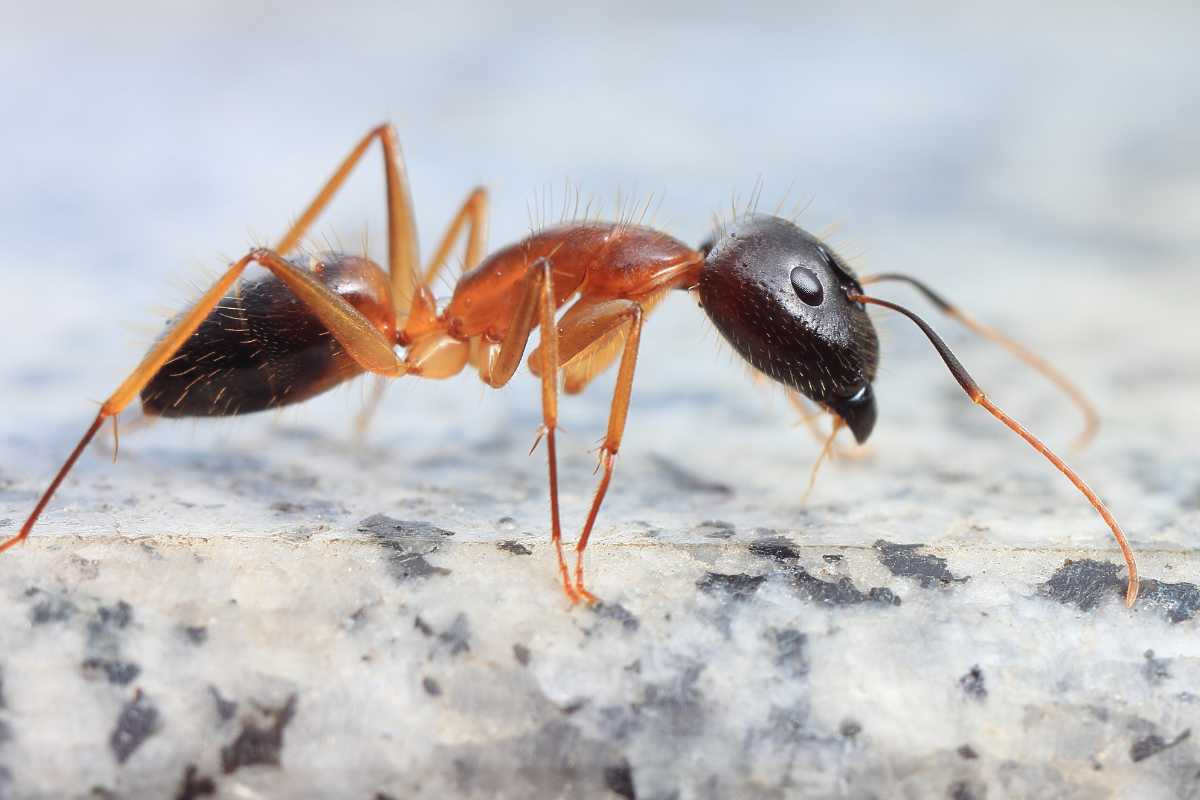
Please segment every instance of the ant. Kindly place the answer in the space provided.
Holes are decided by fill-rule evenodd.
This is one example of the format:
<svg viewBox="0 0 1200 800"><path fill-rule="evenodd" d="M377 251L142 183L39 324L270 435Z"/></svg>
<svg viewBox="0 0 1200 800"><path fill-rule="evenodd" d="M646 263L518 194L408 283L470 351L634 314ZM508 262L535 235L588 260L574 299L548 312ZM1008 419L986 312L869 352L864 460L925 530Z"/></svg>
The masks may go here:
<svg viewBox="0 0 1200 800"><path fill-rule="evenodd" d="M429 263L421 271L412 204L397 136L391 124L367 132L274 249L255 248L232 264L190 309L175 318L139 364L105 402L16 535L0 544L0 553L26 539L54 493L104 422L111 417L117 441L117 415L138 396L149 417L209 417L242 414L299 403L355 376L450 378L470 366L492 388L504 387L518 369L534 329L541 329L540 341L526 362L540 382L543 421L534 444L546 441L552 538L563 589L571 602L598 600L584 585L583 555L610 483L625 428L644 320L673 289L690 290L730 345L757 371L812 401L834 418L822 458L843 426L862 444L871 434L878 413L872 386L879 360L878 339L865 306L881 306L907 317L921 329L967 395L1044 456L1081 491L1112 530L1128 567L1127 606L1134 603L1139 587L1134 556L1119 526L1100 499L1067 464L986 396L938 334L910 309L864 293L863 285L887 280L909 283L943 312L1014 351L1070 394L1088 418L1085 439L1095 427L1095 415L1073 386L1040 359L963 313L915 278L893 273L859 278L835 251L788 220L750 213L731 221L697 250L651 227L624 223L574 222L542 230L484 257L488 196L483 188L473 190L454 217ZM606 434L599 451L601 476L577 545L573 578L564 555L559 514L556 437L559 385L568 394L578 393L619 357L619 368ZM383 150L388 218L388 271L368 259L337 253L288 258L376 139ZM448 303L439 310L430 287L466 230L465 269ZM253 262L270 272L261 279L239 282L239 276Z"/></svg>

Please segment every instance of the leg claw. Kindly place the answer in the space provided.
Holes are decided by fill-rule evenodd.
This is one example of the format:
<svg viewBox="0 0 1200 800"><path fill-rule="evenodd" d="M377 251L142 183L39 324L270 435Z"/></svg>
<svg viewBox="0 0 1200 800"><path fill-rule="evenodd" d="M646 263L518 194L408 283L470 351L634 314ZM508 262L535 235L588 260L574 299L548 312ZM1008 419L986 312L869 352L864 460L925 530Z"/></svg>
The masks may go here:
<svg viewBox="0 0 1200 800"><path fill-rule="evenodd" d="M577 583L575 590L582 599L584 601L589 605L595 605L601 601L596 595L585 589L582 583Z"/></svg>

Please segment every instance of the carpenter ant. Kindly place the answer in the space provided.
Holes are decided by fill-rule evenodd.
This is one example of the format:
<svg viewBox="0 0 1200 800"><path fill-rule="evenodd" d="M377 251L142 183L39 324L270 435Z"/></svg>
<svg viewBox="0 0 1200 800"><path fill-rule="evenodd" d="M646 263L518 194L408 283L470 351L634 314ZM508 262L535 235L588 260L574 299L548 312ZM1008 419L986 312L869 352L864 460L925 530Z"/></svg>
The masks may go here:
<svg viewBox="0 0 1200 800"><path fill-rule="evenodd" d="M1089 418L1085 438L1095 426L1095 415L1065 378L1003 336L977 323L913 278L896 273L860 278L826 245L787 220L753 213L733 220L698 251L653 228L623 223L577 222L543 230L484 258L487 193L476 188L463 205L422 273L405 169L394 129L384 124L365 135L274 249L254 249L236 261L190 310L176 317L132 373L106 401L17 534L0 545L1 552L26 539L54 492L107 418L113 419L138 396L146 415L170 417L238 415L300 402L366 371L384 377L448 378L471 366L489 387L504 387L518 369L533 330L540 327L541 340L528 359L529 369L540 378L543 422L538 435L547 445L552 538L564 591L572 602L597 600L584 584L583 554L607 490L623 436L644 320L672 289L692 290L720 332L752 367L831 413L835 424L822 456L842 426L861 444L870 436L878 413L872 386L878 363L878 340L864 306L877 305L903 314L921 328L967 395L1042 454L1085 495L1114 533L1128 569L1127 605L1135 601L1139 585L1133 555L1118 524L1097 496L1057 455L989 400L940 337L913 311L864 293L864 284L887 280L908 282L941 310L1017 353L1071 394ZM567 394L577 393L619 357L620 362L606 435L600 450L601 478L577 544L573 578L564 559L559 515L555 439L559 382ZM376 138L383 149L388 213L388 269L342 253L287 259ZM439 311L430 287L465 229L467 266L448 303ZM270 271L263 279L238 283L238 277L252 261Z"/></svg>

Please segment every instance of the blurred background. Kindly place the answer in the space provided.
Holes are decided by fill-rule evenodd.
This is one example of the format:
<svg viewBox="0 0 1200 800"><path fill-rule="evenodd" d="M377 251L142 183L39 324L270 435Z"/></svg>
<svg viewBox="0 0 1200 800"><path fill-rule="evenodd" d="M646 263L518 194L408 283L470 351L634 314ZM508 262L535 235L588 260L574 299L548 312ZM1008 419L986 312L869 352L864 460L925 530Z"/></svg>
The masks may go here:
<svg viewBox="0 0 1200 800"><path fill-rule="evenodd" d="M0 238L5 256L0 271L0 383L5 401L3 477L24 487L14 509L51 472L101 401L134 364L167 315L185 304L230 259L281 234L359 135L384 119L396 123L405 149L422 240L427 250L473 185L491 187L493 247L516 240L544 219L557 219L576 187L609 212L650 200L652 222L690 243L705 238L715 214L746 201L761 181L761 209L782 207L864 269L910 271L1059 363L1096 399L1106 423L1101 444L1138 444L1144 454L1197 433L1196 268L1200 240L1200 52L1194 45L1200 18L1194 3L988 3L746 4L735 10L694 2L545 5L526 3L350 3L336 10L295 3L7 5L0 40ZM762 485L805 472L815 449L803 434L781 435L794 418L778 397L754 390L695 305L681 295L658 312L647 330L627 448L691 457L677 435L706 418L719 445L705 458L718 473L736 448L766 448ZM943 437L988 431L983 464L1017 452L985 419L976 419L915 330L884 318L879 453L915 450L929 458L971 459L969 443ZM405 446L472 447L516 430L522 441L537 424L536 383L523 377L496 394L466 375L450 385L412 382L390 389L373 441L401 462ZM1061 446L1071 439L1077 420L1047 384L942 320L936 320L989 391ZM365 238L380 261L384 213L380 159L373 153L316 228L315 237L356 250ZM249 420L161 426L127 446L261 447L279 414ZM285 421L344 443L367 384L363 381L281 415ZM581 454L602 431L612 375L564 410ZM87 461L132 492L137 480ZM898 286L890 295L929 310ZM860 492L834 477L829 492ZM892 470L912 465L883 455ZM714 417L714 396L730 400Z"/></svg>

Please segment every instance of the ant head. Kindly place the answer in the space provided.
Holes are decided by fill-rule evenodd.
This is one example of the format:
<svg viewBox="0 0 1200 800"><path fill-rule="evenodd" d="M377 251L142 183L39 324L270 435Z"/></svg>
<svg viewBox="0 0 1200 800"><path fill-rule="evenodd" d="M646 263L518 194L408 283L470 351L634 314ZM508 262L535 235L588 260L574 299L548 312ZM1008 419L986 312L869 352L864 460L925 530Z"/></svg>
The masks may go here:
<svg viewBox="0 0 1200 800"><path fill-rule="evenodd" d="M878 339L862 304L849 301L848 293L863 293L851 269L823 243L788 220L756 214L736 221L700 248L706 255L698 287L702 306L725 338L755 369L792 388L841 417L860 444L869 437L876 419L876 405L871 385L878 365Z"/></svg>

